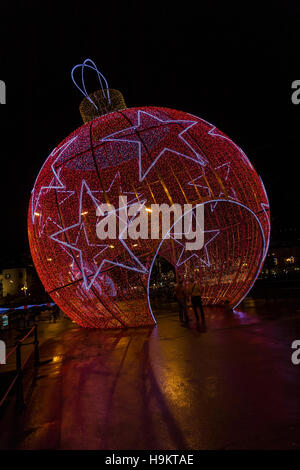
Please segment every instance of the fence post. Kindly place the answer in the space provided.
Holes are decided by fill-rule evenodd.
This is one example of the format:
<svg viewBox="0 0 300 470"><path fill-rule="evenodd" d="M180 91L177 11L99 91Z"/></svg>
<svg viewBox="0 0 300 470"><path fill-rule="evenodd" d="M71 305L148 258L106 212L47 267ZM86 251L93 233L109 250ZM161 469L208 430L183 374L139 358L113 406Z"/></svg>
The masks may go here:
<svg viewBox="0 0 300 470"><path fill-rule="evenodd" d="M36 323L34 326L34 365L37 366L38 366L40 362L39 359L39 349L38 332L38 326Z"/></svg>
<svg viewBox="0 0 300 470"><path fill-rule="evenodd" d="M16 349L16 370L17 374L16 389L16 402L17 408L21 409L24 405L23 385L22 378L23 380L23 375L21 359L21 342L17 340Z"/></svg>

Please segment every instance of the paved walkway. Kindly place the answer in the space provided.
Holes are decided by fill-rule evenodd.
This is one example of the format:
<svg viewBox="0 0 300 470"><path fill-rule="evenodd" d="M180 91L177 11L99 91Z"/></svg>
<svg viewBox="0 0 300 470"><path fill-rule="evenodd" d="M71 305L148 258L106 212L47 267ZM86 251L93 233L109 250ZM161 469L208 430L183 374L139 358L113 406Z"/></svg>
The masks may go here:
<svg viewBox="0 0 300 470"><path fill-rule="evenodd" d="M300 367L291 363L291 344L294 339L300 339L300 320L295 309L276 319L276 315L262 319L253 310L249 304L247 313L223 314L215 310L207 314L207 328L199 327L192 321L188 327L181 326L174 315L161 315L157 327L117 331L84 330L67 320L61 320L59 325L50 325L51 333L41 346L41 359L52 359L48 363L41 365L26 395L26 408L20 416L15 415L11 405L2 419L1 437L2 447L25 449L198 449L283 448L300 449ZM273 304L270 308L271 313L280 307Z"/></svg>

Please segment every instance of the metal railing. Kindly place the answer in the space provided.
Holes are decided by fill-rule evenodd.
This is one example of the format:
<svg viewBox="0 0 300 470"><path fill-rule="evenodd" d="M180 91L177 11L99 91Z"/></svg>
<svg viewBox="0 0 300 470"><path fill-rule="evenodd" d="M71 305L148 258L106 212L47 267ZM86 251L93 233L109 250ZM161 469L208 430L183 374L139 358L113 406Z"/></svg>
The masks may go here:
<svg viewBox="0 0 300 470"><path fill-rule="evenodd" d="M14 347L7 353L6 358L6 364L9 357L16 353L16 373L8 388L3 396L0 401L0 408L4 403L15 386L16 398L16 405L18 409L22 409L24 405L23 382L23 374L24 368L32 354L32 350L28 355L22 365L22 354L21 350L22 346L33 345L34 347L33 353L34 363L35 368L40 364L39 355L38 327L39 325L35 324L22 339L17 340ZM25 343L25 341L32 335L34 341Z"/></svg>

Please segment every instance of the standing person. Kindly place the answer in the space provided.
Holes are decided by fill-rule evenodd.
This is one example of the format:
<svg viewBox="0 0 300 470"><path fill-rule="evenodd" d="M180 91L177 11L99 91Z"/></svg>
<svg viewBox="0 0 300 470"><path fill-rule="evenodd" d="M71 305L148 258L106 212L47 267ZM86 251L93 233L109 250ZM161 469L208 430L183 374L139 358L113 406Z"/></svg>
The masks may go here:
<svg viewBox="0 0 300 470"><path fill-rule="evenodd" d="M58 317L59 311L59 310L58 306L55 306L53 312L52 311L53 322L56 323Z"/></svg>
<svg viewBox="0 0 300 470"><path fill-rule="evenodd" d="M177 283L175 288L175 292L179 308L179 318L181 322L185 321L185 323L189 321L187 313L186 298L186 294L183 283L181 279L179 279Z"/></svg>
<svg viewBox="0 0 300 470"><path fill-rule="evenodd" d="M200 285L198 284L200 283L195 280L194 280L191 286L191 299L197 323L199 319L197 308L199 307L202 322L205 324L205 317L202 302Z"/></svg>

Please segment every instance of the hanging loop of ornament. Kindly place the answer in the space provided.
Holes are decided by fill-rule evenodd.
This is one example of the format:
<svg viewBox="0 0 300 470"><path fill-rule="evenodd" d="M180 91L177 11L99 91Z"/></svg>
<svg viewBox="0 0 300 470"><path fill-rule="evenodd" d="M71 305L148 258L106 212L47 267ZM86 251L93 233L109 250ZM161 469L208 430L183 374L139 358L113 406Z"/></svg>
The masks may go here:
<svg viewBox="0 0 300 470"><path fill-rule="evenodd" d="M98 108L96 104L89 96L86 89L84 77L84 72L86 68L93 70L97 73L98 80L102 90L103 95L107 100L110 105L111 103L109 89L107 81L103 74L99 71L94 61L90 59L85 59L82 64L78 64L73 67L71 71L71 76L72 80L75 85L79 90L98 111ZM74 77L74 71L81 67L81 85L80 87ZM106 87L102 86L104 81L105 86Z"/></svg>

